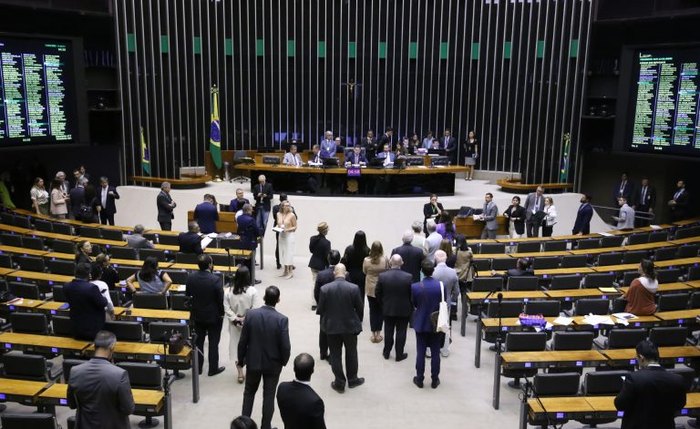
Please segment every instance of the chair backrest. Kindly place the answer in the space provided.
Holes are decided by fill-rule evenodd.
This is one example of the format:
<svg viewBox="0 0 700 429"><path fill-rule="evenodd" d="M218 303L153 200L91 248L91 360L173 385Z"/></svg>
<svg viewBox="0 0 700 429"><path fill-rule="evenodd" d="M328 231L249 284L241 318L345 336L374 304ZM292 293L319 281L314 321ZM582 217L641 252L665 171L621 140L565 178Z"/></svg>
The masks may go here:
<svg viewBox="0 0 700 429"><path fill-rule="evenodd" d="M65 295L64 289L64 285L60 285L56 284L52 286L52 297L53 301L62 302L67 302L67 299Z"/></svg>
<svg viewBox="0 0 700 429"><path fill-rule="evenodd" d="M587 239L579 240L578 243L578 249L593 249L600 248L601 246L601 240L596 238L590 238L592 239Z"/></svg>
<svg viewBox="0 0 700 429"><path fill-rule="evenodd" d="M655 327L650 329L649 334L649 340L659 347L682 346L686 344L688 333L688 328L684 326L675 326L673 327Z"/></svg>
<svg viewBox="0 0 700 429"><path fill-rule="evenodd" d="M545 241L544 244L544 251L566 251L567 249L568 242L566 241L559 240L555 240L553 241Z"/></svg>
<svg viewBox="0 0 700 429"><path fill-rule="evenodd" d="M53 223L49 221L36 218L38 219L34 219L34 225L36 230L46 232L53 232Z"/></svg>
<svg viewBox="0 0 700 429"><path fill-rule="evenodd" d="M197 254L191 253L187 253L177 252L175 256L175 262L177 263L192 264L197 264L198 256Z"/></svg>
<svg viewBox="0 0 700 429"><path fill-rule="evenodd" d="M9 254L4 253L0 254L0 267L7 268L14 268L12 260L12 256Z"/></svg>
<svg viewBox="0 0 700 429"><path fill-rule="evenodd" d="M676 231L675 238L676 240L686 238L692 237L700 235L700 226L690 226L688 227L680 228Z"/></svg>
<svg viewBox="0 0 700 429"><path fill-rule="evenodd" d="M161 368L158 364L152 363L121 362L116 365L128 372L130 384L132 388L155 390L162 390L162 379Z"/></svg>
<svg viewBox="0 0 700 429"><path fill-rule="evenodd" d="M33 228L32 223L30 218L26 216L15 215L14 220L14 225L18 227L24 228L31 229Z"/></svg>
<svg viewBox="0 0 700 429"><path fill-rule="evenodd" d="M682 274L681 269L677 268L667 268L665 269L659 269L656 271L658 283L671 283L678 282Z"/></svg>
<svg viewBox="0 0 700 429"><path fill-rule="evenodd" d="M524 253L539 252L541 248L541 242L534 242L531 241L527 242L521 242L517 244L516 249L518 253Z"/></svg>
<svg viewBox="0 0 700 429"><path fill-rule="evenodd" d="M169 275L171 279L174 284L186 284L188 275L188 272L185 270L162 270L165 272Z"/></svg>
<svg viewBox="0 0 700 429"><path fill-rule="evenodd" d="M170 295L170 306L172 310L190 311L190 308L188 302L192 299L184 294L179 293L175 293Z"/></svg>
<svg viewBox="0 0 700 429"><path fill-rule="evenodd" d="M134 307L138 308L157 309L167 309L167 297L165 294L155 293L140 292L136 292L133 296L133 303Z"/></svg>
<svg viewBox="0 0 700 429"><path fill-rule="evenodd" d="M587 274L584 279L583 288L590 288L609 287L613 286L615 279L615 273L594 273L592 274Z"/></svg>
<svg viewBox="0 0 700 429"><path fill-rule="evenodd" d="M45 264L43 258L39 257L32 256L16 255L13 260L19 265L22 270L39 272L43 272L45 269Z"/></svg>
<svg viewBox="0 0 700 429"><path fill-rule="evenodd" d="M52 327L54 335L58 336L69 337L73 336L73 328L72 323L69 316L65 316L54 315L52 318Z"/></svg>
<svg viewBox="0 0 700 429"><path fill-rule="evenodd" d="M623 253L616 253L606 253L598 255L597 265L600 266L618 265L622 263Z"/></svg>
<svg viewBox="0 0 700 429"><path fill-rule="evenodd" d="M62 240L53 240L50 247L54 252L71 254L75 254L76 246L74 243L68 241Z"/></svg>
<svg viewBox="0 0 700 429"><path fill-rule="evenodd" d="M675 259L677 252L677 247L669 247L667 248L661 248L656 250L654 254L654 261L661 261Z"/></svg>
<svg viewBox="0 0 700 429"><path fill-rule="evenodd" d="M539 281L538 277L534 276L514 276L514 277L508 277L507 288L510 291L534 291L538 289L539 285Z"/></svg>
<svg viewBox="0 0 700 429"><path fill-rule="evenodd" d="M176 235L168 235L160 234L158 237L158 242L159 244L170 245L178 245L178 236Z"/></svg>
<svg viewBox="0 0 700 429"><path fill-rule="evenodd" d="M560 315L561 307L561 302L557 300L531 300L525 303L525 313L527 314L534 315L541 314L546 317L556 317Z"/></svg>
<svg viewBox="0 0 700 429"><path fill-rule="evenodd" d="M533 270L546 269L554 269L559 268L561 257L538 257L533 259Z"/></svg>
<svg viewBox="0 0 700 429"><path fill-rule="evenodd" d="M0 416L0 420L3 429L25 429L29 428L36 429L55 429L60 427L57 423L56 418L53 414L47 413L4 413Z"/></svg>
<svg viewBox="0 0 700 429"><path fill-rule="evenodd" d="M589 350L593 347L594 333L590 331L570 331L568 332L557 332L553 333L552 350Z"/></svg>
<svg viewBox="0 0 700 429"><path fill-rule="evenodd" d="M502 301L500 310L501 312L501 317L507 318L518 317L522 313L523 309L523 301L509 301ZM487 309L487 317L491 318L498 317L498 313L499 305L497 301L489 301Z"/></svg>
<svg viewBox="0 0 700 429"><path fill-rule="evenodd" d="M119 266L118 271L117 270L119 280L125 280L140 270L140 267L131 266L127 266L123 265L124 266Z"/></svg>
<svg viewBox="0 0 700 429"><path fill-rule="evenodd" d="M14 312L10 314L10 321L13 332L21 333L45 335L49 332L47 319L45 314L38 313Z"/></svg>
<svg viewBox="0 0 700 429"><path fill-rule="evenodd" d="M75 261L56 259L47 261L49 271L54 274L67 275L75 275Z"/></svg>
<svg viewBox="0 0 700 429"><path fill-rule="evenodd" d="M633 272L627 272L623 273L623 280L622 282L623 286L630 286L633 280L639 277L639 273L635 271Z"/></svg>
<svg viewBox="0 0 700 429"><path fill-rule="evenodd" d="M613 371L593 371L585 373L583 384L583 394L587 396L601 396L616 395L621 391L624 381L624 377L628 376L631 372L622 370L617 370Z"/></svg>
<svg viewBox="0 0 700 429"><path fill-rule="evenodd" d="M21 247L23 246L21 236L19 235L7 233L4 233L0 234L0 243L1 243L6 246Z"/></svg>
<svg viewBox="0 0 700 429"><path fill-rule="evenodd" d="M476 271L485 271L491 269L492 260L490 259L475 259L471 262L474 266Z"/></svg>
<svg viewBox="0 0 700 429"><path fill-rule="evenodd" d="M219 266L228 266L230 263L230 266L236 266L236 259L234 255L229 256L225 254L210 254L213 264Z"/></svg>
<svg viewBox="0 0 700 429"><path fill-rule="evenodd" d="M648 258L648 252L644 250L640 250L638 251L628 251L623 254L623 258L622 263L624 264L639 263L643 259Z"/></svg>
<svg viewBox="0 0 700 429"><path fill-rule="evenodd" d="M0 222L7 225L14 225L14 216L12 213L6 212L0 212Z"/></svg>
<svg viewBox="0 0 700 429"><path fill-rule="evenodd" d="M696 244L690 244L686 245L683 245L677 248L677 258L685 258L696 257L700 251L700 245Z"/></svg>
<svg viewBox="0 0 700 429"><path fill-rule="evenodd" d="M673 368L667 369L668 372L674 373L679 375L683 377L686 393L692 391L695 379L695 369L685 366L680 366Z"/></svg>
<svg viewBox="0 0 700 429"><path fill-rule="evenodd" d="M579 372L566 372L564 373L539 373L534 376L533 383L533 391L535 395L539 397L556 396L574 396L578 394L580 378Z"/></svg>
<svg viewBox="0 0 700 429"><path fill-rule="evenodd" d="M608 237L603 237L601 240L601 247L617 247L621 246L624 240L624 236L612 236Z"/></svg>
<svg viewBox="0 0 700 429"><path fill-rule="evenodd" d="M112 257L117 259L121 259L138 260L138 253L135 248L126 247L112 246L109 250Z"/></svg>
<svg viewBox="0 0 700 429"><path fill-rule="evenodd" d="M172 322L153 321L149 324L148 331L151 343L163 343L167 342L171 335L175 333L180 333L187 340L190 336L190 332L189 325Z"/></svg>
<svg viewBox="0 0 700 429"><path fill-rule="evenodd" d="M79 230L79 234L81 237L92 238L102 238L101 229L99 228L89 227L85 226L81 226Z"/></svg>
<svg viewBox="0 0 700 429"><path fill-rule="evenodd" d="M549 289L552 290L577 289L579 289L582 276L578 275L561 275L559 276L552 276Z"/></svg>
<svg viewBox="0 0 700 429"><path fill-rule="evenodd" d="M700 292L693 292L690 296L689 308L693 309L700 308Z"/></svg>
<svg viewBox="0 0 700 429"><path fill-rule="evenodd" d="M53 225L53 232L60 234L69 235L74 235L74 231L73 227L69 224L61 222L54 222Z"/></svg>
<svg viewBox="0 0 700 429"><path fill-rule="evenodd" d="M635 233L637 234L632 234L627 237L627 245L629 245L644 244L649 242L649 233Z"/></svg>
<svg viewBox="0 0 700 429"><path fill-rule="evenodd" d="M64 383L68 383L70 379L70 375L72 368L83 363L87 362L86 360L74 359L65 359L64 357L62 366Z"/></svg>
<svg viewBox="0 0 700 429"><path fill-rule="evenodd" d="M22 238L22 243L24 248L27 248L37 250L45 250L44 243L42 239L38 237L29 237L25 236L23 237Z"/></svg>
<svg viewBox="0 0 700 429"><path fill-rule="evenodd" d="M498 276L494 277L478 277L473 280L472 287L472 291L477 292L488 292L496 290L503 290L503 278Z"/></svg>
<svg viewBox="0 0 700 429"><path fill-rule="evenodd" d="M166 261L166 251L158 249L153 249L143 248L139 249L138 256L139 260L144 260L149 257L154 257L160 262Z"/></svg>
<svg viewBox="0 0 700 429"><path fill-rule="evenodd" d="M505 254L505 243L482 243L479 247L479 253L488 254L499 254L501 253Z"/></svg>
<svg viewBox="0 0 700 429"><path fill-rule="evenodd" d="M18 297L30 299L40 299L40 294L39 287L35 284L21 282L11 281L7 283L9 292Z"/></svg>
<svg viewBox="0 0 700 429"><path fill-rule="evenodd" d="M571 255L562 257L561 262L561 268L571 268L586 267L588 260L588 255Z"/></svg>
<svg viewBox="0 0 700 429"><path fill-rule="evenodd" d="M102 238L109 240L120 241L124 241L123 235L122 231L118 230L105 229L101 229Z"/></svg>
<svg viewBox="0 0 700 429"><path fill-rule="evenodd" d="M673 311L687 309L689 301L689 297L688 293L675 293L671 294L660 294L657 305L657 311Z"/></svg>
<svg viewBox="0 0 700 429"><path fill-rule="evenodd" d="M545 332L509 332L506 336L505 345L507 351L544 351L546 347L547 335Z"/></svg>
<svg viewBox="0 0 700 429"><path fill-rule="evenodd" d="M120 290L112 289L110 291L109 289L110 299L111 299L114 306L121 306L124 302L123 294L122 294Z"/></svg>
<svg viewBox="0 0 700 429"><path fill-rule="evenodd" d="M516 268L517 262L517 258L493 258L491 261L491 267L493 270L500 271Z"/></svg>
<svg viewBox="0 0 700 429"><path fill-rule="evenodd" d="M582 316L590 314L599 315L604 315L609 314L610 306L610 301L606 299L590 299L586 298L577 300L575 306L575 316Z"/></svg>
<svg viewBox="0 0 700 429"><path fill-rule="evenodd" d="M667 241L668 239L668 232L666 231L654 231L649 234L649 238L648 240L650 243L655 242L660 242Z"/></svg>
<svg viewBox="0 0 700 429"><path fill-rule="evenodd" d="M143 330L143 326L140 322L124 321L106 321L103 329L111 332L116 336L118 341L125 341L138 342L143 341L144 334Z"/></svg>
<svg viewBox="0 0 700 429"><path fill-rule="evenodd" d="M700 280L700 266L693 266L689 268L688 273L688 280Z"/></svg>
<svg viewBox="0 0 700 429"><path fill-rule="evenodd" d="M1 360L4 366L3 371L6 378L20 379L24 380L41 381L48 381L46 366L46 358L42 356L25 354L18 351L10 351L2 356Z"/></svg>
<svg viewBox="0 0 700 429"><path fill-rule="evenodd" d="M609 333L608 342L608 348L612 349L635 348L639 342L647 338L647 329L637 328L635 329L611 329Z"/></svg>

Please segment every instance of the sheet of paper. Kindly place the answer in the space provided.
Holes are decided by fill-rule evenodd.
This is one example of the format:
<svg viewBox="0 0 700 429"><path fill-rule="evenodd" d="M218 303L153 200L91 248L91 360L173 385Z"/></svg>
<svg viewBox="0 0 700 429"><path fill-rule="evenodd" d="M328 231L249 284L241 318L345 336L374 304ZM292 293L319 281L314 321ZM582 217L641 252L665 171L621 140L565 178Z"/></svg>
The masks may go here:
<svg viewBox="0 0 700 429"><path fill-rule="evenodd" d="M284 232L284 229L277 226L276 226L272 228L273 231L278 232Z"/></svg>
<svg viewBox="0 0 700 429"><path fill-rule="evenodd" d="M213 239L207 236L205 236L200 242L202 250L206 249L206 248L213 240Z"/></svg>
<svg viewBox="0 0 700 429"><path fill-rule="evenodd" d="M586 324L595 325L605 324L606 325L614 325L615 323L610 316L606 315L598 315L588 314L590 315L584 316L584 320Z"/></svg>
<svg viewBox="0 0 700 429"><path fill-rule="evenodd" d="M603 236L608 237L614 236L615 235L605 232L599 232L599 234Z"/></svg>
<svg viewBox="0 0 700 429"><path fill-rule="evenodd" d="M623 319L627 320L639 318L637 316L631 313L625 312L621 312L619 313L615 313L611 315L619 319Z"/></svg>
<svg viewBox="0 0 700 429"><path fill-rule="evenodd" d="M660 230L663 228L659 225L650 225L651 228L655 230Z"/></svg>
<svg viewBox="0 0 700 429"><path fill-rule="evenodd" d="M571 318L563 316L559 316L552 322L556 325L562 325L566 326L570 325L573 321L573 318Z"/></svg>
<svg viewBox="0 0 700 429"><path fill-rule="evenodd" d="M600 287L598 288L601 292L606 293L614 293L618 292L616 288L612 287Z"/></svg>

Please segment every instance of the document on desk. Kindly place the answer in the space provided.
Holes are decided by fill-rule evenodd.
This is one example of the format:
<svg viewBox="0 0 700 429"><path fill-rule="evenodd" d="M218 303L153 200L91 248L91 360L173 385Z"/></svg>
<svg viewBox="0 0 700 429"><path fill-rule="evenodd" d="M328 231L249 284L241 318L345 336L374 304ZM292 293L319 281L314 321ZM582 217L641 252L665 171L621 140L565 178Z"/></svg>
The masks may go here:
<svg viewBox="0 0 700 429"><path fill-rule="evenodd" d="M614 287L599 287L598 290L604 293L616 293L619 291Z"/></svg>
<svg viewBox="0 0 700 429"><path fill-rule="evenodd" d="M607 232L599 232L599 234L606 237L610 237L614 236L614 235Z"/></svg>
<svg viewBox="0 0 700 429"><path fill-rule="evenodd" d="M590 314L584 317L584 323L591 325L602 325L600 324L609 325L614 325L615 323L610 316L604 315L596 315Z"/></svg>
<svg viewBox="0 0 700 429"><path fill-rule="evenodd" d="M563 316L558 316L553 322L553 324L558 325L568 326L572 323L574 319L572 318L567 317Z"/></svg>
<svg viewBox="0 0 700 429"><path fill-rule="evenodd" d="M213 241L213 238L209 237L210 236L206 236L204 237L203 237L200 243L201 245L202 250L206 249L209 244Z"/></svg>
<svg viewBox="0 0 700 429"><path fill-rule="evenodd" d="M659 230L664 229L659 225L650 225L650 227L654 230Z"/></svg>
<svg viewBox="0 0 700 429"><path fill-rule="evenodd" d="M617 323L621 324L626 326L629 325L629 320L635 319L639 318L635 315L630 313L624 312L620 312L622 313L615 313L611 315L616 319Z"/></svg>

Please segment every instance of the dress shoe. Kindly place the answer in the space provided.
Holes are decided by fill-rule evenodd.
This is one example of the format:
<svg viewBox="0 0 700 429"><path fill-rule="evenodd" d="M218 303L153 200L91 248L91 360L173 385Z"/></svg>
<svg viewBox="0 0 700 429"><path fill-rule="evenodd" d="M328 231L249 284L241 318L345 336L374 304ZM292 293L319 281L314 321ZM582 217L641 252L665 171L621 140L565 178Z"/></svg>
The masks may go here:
<svg viewBox="0 0 700 429"><path fill-rule="evenodd" d="M436 388L440 385L440 381L439 378L433 378L431 384L431 388L435 389Z"/></svg>
<svg viewBox="0 0 700 429"><path fill-rule="evenodd" d="M401 354L396 356L396 361L399 362L403 361L404 360L408 357L408 355L407 353L403 353Z"/></svg>
<svg viewBox="0 0 700 429"><path fill-rule="evenodd" d="M199 375L202 375L203 373L203 368L200 368L198 372L199 372Z"/></svg>
<svg viewBox="0 0 700 429"><path fill-rule="evenodd" d="M356 379L348 382L348 387L350 388L354 388L364 384L365 380L363 377L360 377Z"/></svg>
<svg viewBox="0 0 700 429"><path fill-rule="evenodd" d="M388 360L390 357L390 353L385 351L382 353L385 360Z"/></svg>
<svg viewBox="0 0 700 429"><path fill-rule="evenodd" d="M214 376L218 374L223 372L225 369L224 365L213 370L209 370L208 372L208 376Z"/></svg>
<svg viewBox="0 0 700 429"><path fill-rule="evenodd" d="M342 385L338 384L334 381L335 382L331 382L331 388L337 392L342 394L345 390L345 387Z"/></svg>
<svg viewBox="0 0 700 429"><path fill-rule="evenodd" d="M416 376L417 377L413 377L413 381L414 385L415 385L419 388L423 388L424 386L424 384L422 380L421 380Z"/></svg>
<svg viewBox="0 0 700 429"><path fill-rule="evenodd" d="M256 284L260 284L263 282L261 281L262 280L256 279L254 283Z"/></svg>
<svg viewBox="0 0 700 429"><path fill-rule="evenodd" d="M277 263L276 267L278 270L281 269L282 265L281 267L281 264Z"/></svg>

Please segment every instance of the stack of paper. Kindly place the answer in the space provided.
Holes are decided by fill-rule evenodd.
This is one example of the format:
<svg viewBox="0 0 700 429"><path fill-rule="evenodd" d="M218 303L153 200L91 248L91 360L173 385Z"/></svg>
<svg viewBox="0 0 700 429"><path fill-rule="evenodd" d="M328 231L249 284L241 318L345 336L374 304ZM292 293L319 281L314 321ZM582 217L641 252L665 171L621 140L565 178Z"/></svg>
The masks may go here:
<svg viewBox="0 0 700 429"><path fill-rule="evenodd" d="M614 325L615 323L610 316L606 315L596 315L591 314L584 316L584 323L591 325L598 325L602 324L609 325Z"/></svg>
<svg viewBox="0 0 700 429"><path fill-rule="evenodd" d="M566 326L570 325L573 321L575 319L563 316L559 316L552 322L557 325L562 325Z"/></svg>

